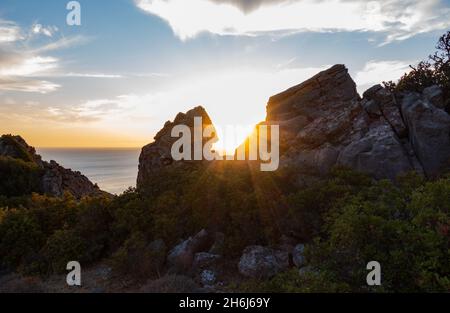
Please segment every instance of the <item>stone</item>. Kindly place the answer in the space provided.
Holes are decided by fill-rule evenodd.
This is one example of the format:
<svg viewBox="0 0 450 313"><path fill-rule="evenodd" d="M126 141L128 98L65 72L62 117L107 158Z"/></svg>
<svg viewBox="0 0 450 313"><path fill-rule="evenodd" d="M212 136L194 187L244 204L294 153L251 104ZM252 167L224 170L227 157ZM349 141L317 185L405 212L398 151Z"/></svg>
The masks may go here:
<svg viewBox="0 0 450 313"><path fill-rule="evenodd" d="M260 246L250 246L245 249L238 265L239 271L242 275L248 277L265 279L270 278L282 271L286 270L289 266L289 255L286 251L282 251Z"/></svg>
<svg viewBox="0 0 450 313"><path fill-rule="evenodd" d="M203 252L201 252L194 255L193 268L200 269L214 265L214 263L221 259L221 256L219 255Z"/></svg>
<svg viewBox="0 0 450 313"><path fill-rule="evenodd" d="M201 274L201 281L203 285L211 286L215 284L216 280L216 275L214 271L208 270L203 270Z"/></svg>
<svg viewBox="0 0 450 313"><path fill-rule="evenodd" d="M425 172L428 177L436 177L444 171L450 168L450 115L442 109L436 107L424 97L416 93L409 93L403 98L402 105L402 111L409 130L410 135L409 140L414 151L424 169Z"/></svg>
<svg viewBox="0 0 450 313"><path fill-rule="evenodd" d="M424 98L427 100L436 107L440 109L445 109L444 97L442 88L436 85L434 85L424 89L422 93Z"/></svg>
<svg viewBox="0 0 450 313"><path fill-rule="evenodd" d="M185 270L190 269L192 266L194 261L194 257L196 253L209 251L214 243L214 237L209 234L206 230L202 230L196 235L182 242L178 245L173 248L169 253L167 260L170 265L176 269Z"/></svg>

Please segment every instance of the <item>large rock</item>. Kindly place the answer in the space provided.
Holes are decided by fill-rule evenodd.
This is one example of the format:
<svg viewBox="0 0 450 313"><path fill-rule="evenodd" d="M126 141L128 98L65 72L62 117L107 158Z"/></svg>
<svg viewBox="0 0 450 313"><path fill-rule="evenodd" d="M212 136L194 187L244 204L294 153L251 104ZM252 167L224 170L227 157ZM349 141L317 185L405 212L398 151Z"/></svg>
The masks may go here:
<svg viewBox="0 0 450 313"><path fill-rule="evenodd" d="M40 181L41 189L35 192L41 192L52 196L61 197L65 192L69 192L78 199L86 196L109 195L105 192L101 191L97 185L92 183L90 180L79 172L64 168L54 161L47 162L42 160L41 156L37 154L35 148L28 145L24 139L19 136L3 135L0 139L0 156L6 156L16 159L20 159L26 162L31 162L37 165L42 170L41 183Z"/></svg>
<svg viewBox="0 0 450 313"><path fill-rule="evenodd" d="M202 130L209 126L212 126L212 122L209 116L203 107L199 106L185 113L179 113L173 122L167 121L162 130L158 132L154 139L154 142L144 147L139 158L139 169L137 181L137 188L144 186L146 182L150 181L159 175L160 170L172 165L175 163L172 157L171 153L172 145L180 138L175 138L171 136L172 130L176 125L183 125L188 126L191 130L192 138L192 160L194 159L193 155L194 151L194 123L196 117L201 117L203 123ZM202 145L210 140L212 138L203 138Z"/></svg>
<svg viewBox="0 0 450 313"><path fill-rule="evenodd" d="M410 135L410 142L428 177L435 177L450 167L450 116L443 110L434 106L430 100L429 95L422 96L415 93L410 93L403 97L402 106L402 111L408 127Z"/></svg>
<svg viewBox="0 0 450 313"><path fill-rule="evenodd" d="M202 230L196 235L182 242L178 245L173 248L169 253L167 260L169 264L172 268L182 270L186 270L191 268L194 262L194 257L197 253L201 252L205 252L210 250L214 243L214 236L213 236L205 230Z"/></svg>
<svg viewBox="0 0 450 313"><path fill-rule="evenodd" d="M257 278L270 278L289 267L289 256L288 252L269 248L261 246L250 246L245 249L238 265L240 273L246 277Z"/></svg>
<svg viewBox="0 0 450 313"><path fill-rule="evenodd" d="M356 85L344 65L335 65L300 84L270 98L267 107L267 118L258 125L280 125L280 169L288 170L298 187L311 184L327 176L334 166L343 166L369 174L377 179L395 179L398 175L413 171L426 176L433 177L449 169L450 150L449 119L442 96L442 90L436 86L425 89L421 95L410 92L396 94L380 85L374 86L366 91L361 98L356 89ZM174 163L170 155L171 146L176 139L170 137L170 133L173 127L180 124L192 125L192 121L195 116L203 116L207 124L212 123L203 108L199 107L185 114L181 114L172 122L167 122L165 126L155 138L155 142L143 148L139 168L138 187L144 186L146 182L157 176L160 170ZM244 148L249 146L250 138L239 147ZM259 136L258 131L254 131L254 136Z"/></svg>
<svg viewBox="0 0 450 313"><path fill-rule="evenodd" d="M380 85L376 85L365 92L363 98L358 95L355 84L344 65L336 65L299 85L272 97L268 102L266 124L280 124L280 166L290 169L297 174L297 185L307 185L327 175L333 166L343 166L367 173L378 179L388 178L393 180L400 174L412 171L422 174L430 171L429 167L434 167L437 172L442 171L442 166L450 155L445 147L440 155L436 157L436 145L448 147L449 136L446 128L448 116L443 110L429 112L428 122L420 122L415 118L404 122L405 109L398 100L399 97ZM414 138L418 136L414 130L419 124L432 124L431 129L443 131L448 135L430 135L433 139L428 145L418 149L418 143ZM423 97L439 103L439 91L432 87ZM428 156L430 165L426 166L423 160L427 153L435 156ZM427 134L431 130L424 131L424 125L419 127ZM423 150L423 157L417 151Z"/></svg>

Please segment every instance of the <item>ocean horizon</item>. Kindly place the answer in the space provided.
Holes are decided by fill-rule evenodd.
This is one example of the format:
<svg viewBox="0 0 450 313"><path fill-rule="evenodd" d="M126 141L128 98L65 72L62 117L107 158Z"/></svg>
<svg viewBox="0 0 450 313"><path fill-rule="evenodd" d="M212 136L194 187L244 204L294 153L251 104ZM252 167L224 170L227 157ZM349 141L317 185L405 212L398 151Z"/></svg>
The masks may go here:
<svg viewBox="0 0 450 313"><path fill-rule="evenodd" d="M142 148L48 148L42 147L37 149L37 153L41 155L43 160L48 161L54 160L63 167L80 172L87 177L94 183L95 183L103 190L113 194L121 194L130 187L135 187L138 171L139 155Z"/></svg>

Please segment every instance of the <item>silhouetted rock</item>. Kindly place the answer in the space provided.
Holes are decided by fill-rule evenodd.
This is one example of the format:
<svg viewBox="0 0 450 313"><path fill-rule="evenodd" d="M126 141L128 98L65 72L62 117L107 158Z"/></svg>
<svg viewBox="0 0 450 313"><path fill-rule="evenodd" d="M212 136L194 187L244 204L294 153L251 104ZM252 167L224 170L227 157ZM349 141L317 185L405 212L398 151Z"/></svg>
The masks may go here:
<svg viewBox="0 0 450 313"><path fill-rule="evenodd" d="M41 190L35 191L53 196L60 197L67 191L77 198L81 198L84 196L107 195L107 193L100 190L98 186L94 184L86 177L79 172L64 168L54 161L47 162L42 160L41 156L37 154L35 148L28 145L24 139L19 136L3 135L0 139L0 156L4 156L22 160L26 162L31 162L35 164L42 170L41 185Z"/></svg>
<svg viewBox="0 0 450 313"><path fill-rule="evenodd" d="M180 138L175 138L171 136L172 129L178 125L183 125L187 126L191 129L192 139L192 146L194 145L194 119L197 117L202 117L203 129L213 124L209 116L203 107L199 106L185 113L179 113L173 122L168 121L155 137L154 142L144 147L143 148L139 160L139 169L137 181L138 188L143 186L146 182L155 178L160 170L173 164L174 162L171 153L172 145ZM203 138L203 144L210 140L207 138ZM192 148L192 154L194 153L194 149Z"/></svg>
<svg viewBox="0 0 450 313"><path fill-rule="evenodd" d="M211 236L206 230L202 230L196 235L184 241L172 249L169 253L167 260L170 266L175 269L181 270L185 270L190 269L194 262L194 257L196 253L209 251L214 243L214 236Z"/></svg>

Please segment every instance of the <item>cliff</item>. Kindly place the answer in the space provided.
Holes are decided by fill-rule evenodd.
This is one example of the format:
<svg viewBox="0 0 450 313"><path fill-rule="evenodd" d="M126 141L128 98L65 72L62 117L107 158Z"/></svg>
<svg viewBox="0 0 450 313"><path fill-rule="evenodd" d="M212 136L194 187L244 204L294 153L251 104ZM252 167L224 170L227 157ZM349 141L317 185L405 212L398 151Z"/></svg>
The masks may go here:
<svg viewBox="0 0 450 313"><path fill-rule="evenodd" d="M30 165L38 170L37 183L34 192L38 192L58 197L62 196L66 191L69 192L77 198L81 198L85 196L93 196L107 193L100 190L98 186L94 184L86 177L79 172L64 168L54 161L47 162L42 160L41 156L37 154L35 148L29 146L23 138L19 136L3 135L0 139L0 156L12 160L20 160ZM18 175L18 173L14 173L11 175ZM1 175L8 175L5 172Z"/></svg>

